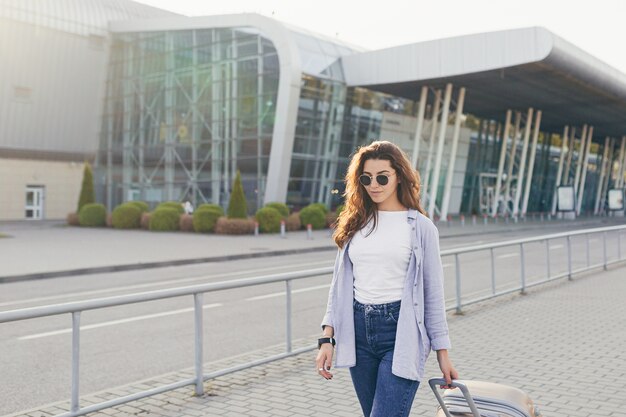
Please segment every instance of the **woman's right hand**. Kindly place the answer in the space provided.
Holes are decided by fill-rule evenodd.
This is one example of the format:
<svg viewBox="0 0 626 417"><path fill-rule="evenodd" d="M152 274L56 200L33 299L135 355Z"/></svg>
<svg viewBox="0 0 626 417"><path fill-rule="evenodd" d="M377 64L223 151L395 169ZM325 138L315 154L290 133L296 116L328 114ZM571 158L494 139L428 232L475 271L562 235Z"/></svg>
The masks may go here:
<svg viewBox="0 0 626 417"><path fill-rule="evenodd" d="M320 348L316 360L316 368L318 373L323 377L328 380L332 379L333 374L329 372L331 368L334 346L330 343L323 343Z"/></svg>

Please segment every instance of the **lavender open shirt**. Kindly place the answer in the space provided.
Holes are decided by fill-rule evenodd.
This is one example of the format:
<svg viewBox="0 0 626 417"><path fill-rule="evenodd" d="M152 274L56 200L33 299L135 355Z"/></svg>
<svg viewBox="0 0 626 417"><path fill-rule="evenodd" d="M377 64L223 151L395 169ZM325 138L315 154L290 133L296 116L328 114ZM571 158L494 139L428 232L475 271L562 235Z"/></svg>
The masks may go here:
<svg viewBox="0 0 626 417"><path fill-rule="evenodd" d="M400 377L418 381L422 379L425 365L430 350L450 349L451 345L448 333L443 290L443 272L439 250L439 236L437 228L429 219L414 209L408 209L407 222L415 233L411 234L412 250L402 296L392 364L392 373ZM338 253L335 263L333 277L329 292L327 310L322 322L322 327L328 325L333 327L336 341L335 360L335 367L353 367L356 363L353 306L354 293L353 282L353 268L348 253L349 241Z"/></svg>

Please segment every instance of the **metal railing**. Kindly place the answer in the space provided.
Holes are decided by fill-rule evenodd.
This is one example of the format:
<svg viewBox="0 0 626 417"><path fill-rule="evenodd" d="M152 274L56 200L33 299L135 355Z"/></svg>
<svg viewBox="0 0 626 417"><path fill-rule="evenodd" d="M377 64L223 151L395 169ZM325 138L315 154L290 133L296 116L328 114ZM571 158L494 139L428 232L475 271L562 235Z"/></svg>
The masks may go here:
<svg viewBox="0 0 626 417"><path fill-rule="evenodd" d="M440 251L442 257L454 257L455 267L455 283L456 301L454 306L450 306L446 310L455 310L458 314L462 313L462 307L477 303L495 297L519 291L523 294L527 288L553 281L567 276L570 281L574 274L602 267L605 271L609 265L626 260L622 255L621 246L622 233L626 230L626 225L581 230L533 237L445 250ZM460 255L475 252L486 251L490 251L491 279L491 292L487 295L469 300L462 300L461 269ZM501 291L496 291L496 273L494 255L494 249L508 247L519 246L520 262L520 282L518 286ZM528 284L526 274L525 243L546 242L546 278ZM567 271L553 276L551 269L551 259L550 242L559 239L565 239L567 243ZM572 238L576 236L584 236L586 244L586 265L573 271L572 254ZM590 258L589 235L602 234L602 262L591 265ZM607 234L612 232L616 234L617 242L616 248L617 258L609 260L607 249Z"/></svg>
<svg viewBox="0 0 626 417"><path fill-rule="evenodd" d="M82 415L194 384L196 395L202 395L204 391L204 381L244 369L302 353L316 348L312 346L292 350L291 312L292 306L292 281L333 273L333 266L311 270L269 275L260 277L146 292L98 299L0 312L0 323L11 322L64 314L72 314L72 382L70 411L59 417L72 417ZM79 404L79 391L80 325L81 313L85 311L185 296L193 295L194 305L194 321L195 337L194 360L195 377L123 397L81 408ZM621 253L621 233L626 230L626 226L615 226L548 235L441 251L441 257L454 257L456 268L456 304L447 309L462 312L462 307L516 291L524 292L527 288L567 276L571 279L573 274L599 267L607 268L610 264L623 261ZM286 324L285 352L283 353L215 372L205 374L203 368L203 293L268 284L284 281L286 292ZM491 293L479 298L463 301L461 295L461 266L459 254L490 250L491 260ZM496 292L496 278L494 258L494 249L519 245L521 262L521 279L519 287ZM583 235L601 234L603 235L603 262L591 266L589 262L589 242L587 238L587 266L576 270L572 270L571 237ZM547 246L547 278L531 284L526 283L524 245L528 243L545 241ZM554 239L567 239L568 268L566 273L551 276L549 242ZM608 261L606 240L607 234L613 232L617 233L617 259Z"/></svg>

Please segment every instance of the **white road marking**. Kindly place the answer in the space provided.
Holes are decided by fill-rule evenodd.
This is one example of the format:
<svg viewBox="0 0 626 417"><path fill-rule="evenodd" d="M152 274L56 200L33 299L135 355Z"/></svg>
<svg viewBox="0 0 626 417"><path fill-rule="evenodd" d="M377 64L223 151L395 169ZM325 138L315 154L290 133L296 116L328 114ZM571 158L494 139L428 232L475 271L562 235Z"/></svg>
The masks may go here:
<svg viewBox="0 0 626 417"><path fill-rule="evenodd" d="M554 250L563 248L564 246L560 244L556 244L558 245L552 245L550 246L550 250Z"/></svg>
<svg viewBox="0 0 626 417"><path fill-rule="evenodd" d="M205 275L197 277L147 283L108 288L97 290L85 291L67 294L68 293L49 296L41 297L24 300L15 301L0 303L0 307L23 304L82 296L94 295L99 294L126 290L130 290L153 287L163 285L186 283L196 281L200 281L215 278L222 278L235 276L243 274L273 271L278 269L297 268L309 266L322 265L332 266L326 261L307 263L279 266L268 268L263 268L212 275Z"/></svg>
<svg viewBox="0 0 626 417"><path fill-rule="evenodd" d="M255 301L284 296L286 295L286 292L277 292L279 293L274 293L248 298L247 297L246 301ZM301 293L311 291L328 288L330 287L330 284L321 285L294 290L292 290L292 294Z"/></svg>
<svg viewBox="0 0 626 417"><path fill-rule="evenodd" d="M497 256L498 259L502 259L506 258L515 257L519 256L519 253L507 253L509 254L505 254Z"/></svg>
<svg viewBox="0 0 626 417"><path fill-rule="evenodd" d="M195 308L187 308L165 312L133 317L94 324L80 327L81 331L117 325L131 322L151 319L179 314L193 312ZM42 333L19 337L18 340L29 340L64 334L71 333L73 329L69 328L60 330ZM203 306L203 309L213 308L222 306L221 302L213 304L208 304Z"/></svg>
<svg viewBox="0 0 626 417"><path fill-rule="evenodd" d="M441 267L445 268L453 266L453 264L445 263L441 265L443 266Z"/></svg>

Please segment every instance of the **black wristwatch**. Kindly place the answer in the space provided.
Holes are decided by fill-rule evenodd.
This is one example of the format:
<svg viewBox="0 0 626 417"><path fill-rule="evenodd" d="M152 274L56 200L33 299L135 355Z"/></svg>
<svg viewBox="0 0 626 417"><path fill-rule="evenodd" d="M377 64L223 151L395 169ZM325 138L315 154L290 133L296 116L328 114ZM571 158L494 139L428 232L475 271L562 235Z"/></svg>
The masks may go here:
<svg viewBox="0 0 626 417"><path fill-rule="evenodd" d="M334 338L332 337L324 337L318 339L318 349L320 349L322 344L329 343L331 343L333 347L334 345L335 347L336 342Z"/></svg>

